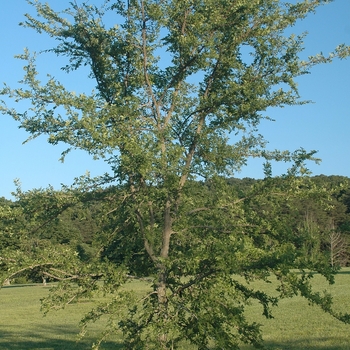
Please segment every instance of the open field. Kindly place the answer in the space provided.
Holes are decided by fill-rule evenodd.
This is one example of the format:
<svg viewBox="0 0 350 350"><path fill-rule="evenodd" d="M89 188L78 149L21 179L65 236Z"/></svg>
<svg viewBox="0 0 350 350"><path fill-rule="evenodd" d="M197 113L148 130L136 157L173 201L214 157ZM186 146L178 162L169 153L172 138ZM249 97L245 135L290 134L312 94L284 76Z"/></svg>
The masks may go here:
<svg viewBox="0 0 350 350"><path fill-rule="evenodd" d="M82 314L90 309L93 303L78 303L70 305L64 310L50 313L45 318L40 311L40 299L46 295L49 287L37 286L15 286L5 287L0 290L1 309L0 314L0 350L19 350L35 349L48 350L66 350L70 349L77 350L89 349L93 340L93 335L98 333L102 330L97 324L93 326L91 335L77 343L78 324ZM281 300L279 307L274 310L275 318L271 320L265 320L261 314L260 308L256 305L252 305L248 310L249 318L263 324L263 331L267 349L272 350L346 350L350 349L350 325L345 325L325 314L316 307L309 306L305 300L298 298ZM350 269L344 269L336 276L336 284L331 286L326 285L320 277L315 278L315 287L321 290L328 289L334 294L335 307L341 310L350 312ZM103 345L102 349L123 349L116 337ZM133 282L129 287L138 290L146 288L145 284L138 282ZM247 350L252 348L244 345L242 349Z"/></svg>
<svg viewBox="0 0 350 350"><path fill-rule="evenodd" d="M261 314L260 309L256 306L252 306L250 317L255 321L262 324L263 336L266 348L270 350L350 350L350 326L340 322L324 312L315 306L310 306L306 300L300 297L281 300L278 307L274 309L274 319L270 320L266 320ZM350 269L343 269L336 277L336 284L330 286L324 282L324 279L319 276L315 276L314 287L320 291L326 290L332 293L334 300L334 310L350 313ZM254 347L242 347L243 350L250 350Z"/></svg>

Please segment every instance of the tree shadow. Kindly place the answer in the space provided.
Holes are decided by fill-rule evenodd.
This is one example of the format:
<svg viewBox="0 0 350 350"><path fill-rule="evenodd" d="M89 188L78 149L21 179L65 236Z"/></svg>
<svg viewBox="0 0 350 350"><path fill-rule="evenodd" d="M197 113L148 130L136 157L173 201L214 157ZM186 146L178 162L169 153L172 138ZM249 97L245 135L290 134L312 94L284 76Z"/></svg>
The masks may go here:
<svg viewBox="0 0 350 350"><path fill-rule="evenodd" d="M263 343L265 350L349 350L350 346L347 338L331 337L320 337L316 338L314 337L310 339L301 338L290 341L276 341L270 340ZM255 348L251 346L244 346L240 349L245 350L251 350Z"/></svg>
<svg viewBox="0 0 350 350"><path fill-rule="evenodd" d="M0 329L0 350L60 350L82 350L91 349L93 343L95 339L92 337L87 336L80 340L77 339L77 334L76 329L72 329L72 327L66 326L52 326L48 325L43 329L37 331L33 329L15 331L4 331ZM119 341L109 340L101 344L101 350L116 350L123 349L123 344Z"/></svg>
<svg viewBox="0 0 350 350"><path fill-rule="evenodd" d="M25 330L13 331L0 330L0 350L86 350L91 348L95 339L92 335L84 337L82 340L77 340L77 334L76 329L65 325L55 326L46 325L45 328L39 330L34 327ZM263 344L266 350L349 350L348 338L330 337L313 337L308 339L304 338L295 339L286 341L282 340L266 340ZM101 344L101 350L119 350L124 349L123 344L117 340L109 340ZM251 346L244 345L240 348L243 350L251 350L256 349Z"/></svg>
<svg viewBox="0 0 350 350"><path fill-rule="evenodd" d="M350 275L350 270L348 269L343 269L339 271L335 274L338 275Z"/></svg>

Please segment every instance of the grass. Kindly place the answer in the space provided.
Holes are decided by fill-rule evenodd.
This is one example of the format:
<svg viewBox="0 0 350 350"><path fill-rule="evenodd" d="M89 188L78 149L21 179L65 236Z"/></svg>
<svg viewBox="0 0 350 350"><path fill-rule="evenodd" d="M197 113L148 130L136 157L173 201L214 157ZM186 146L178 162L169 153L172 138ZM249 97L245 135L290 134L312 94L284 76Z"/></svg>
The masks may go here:
<svg viewBox="0 0 350 350"><path fill-rule="evenodd" d="M248 314L250 319L262 324L263 337L265 341L265 345L268 350L350 350L350 326L343 323L326 314L316 306L310 306L304 298L298 297L293 298L281 300L278 307L273 310L274 319L270 320L266 320L261 314L261 309L258 305L254 305L249 309ZM336 284L331 286L328 285L321 276L314 276L313 286L320 291L326 290L332 293L334 300L334 310L350 313L350 269L344 269L336 277ZM246 346L241 349L248 350L254 347Z"/></svg>
<svg viewBox="0 0 350 350"><path fill-rule="evenodd" d="M95 304L89 301L69 304L64 310L50 312L44 317L42 312L40 312L40 299L47 296L50 286L39 285L18 285L3 287L0 291L1 308L0 315L0 350L25 350L29 349L52 350L81 350L91 349L91 346L96 338L103 330L102 325L98 323L90 325L88 335L78 342L79 322L84 314L89 311ZM103 343L102 349L112 350L122 349L120 338L116 337L107 342ZM125 286L131 288L138 294L146 290L147 286L145 282L135 281Z"/></svg>
<svg viewBox="0 0 350 350"><path fill-rule="evenodd" d="M92 303L78 303L67 306L66 309L56 312L52 312L44 317L40 310L40 299L48 294L48 287L44 287L39 286L11 287L3 288L0 292L2 310L1 308L0 345L1 350L10 350L14 349L23 350L30 349L53 350L81 350L90 348L94 338L86 338L81 341L77 342L77 335L79 331L78 325L82 315L91 308ZM106 344L105 349L118 349L118 342L111 344ZM94 327L92 336L103 330Z"/></svg>
<svg viewBox="0 0 350 350"><path fill-rule="evenodd" d="M77 343L78 324L82 315L92 307L92 303L78 303L70 305L62 311L49 313L45 318L40 311L40 299L48 294L48 287L37 285L35 286L15 286L5 287L0 290L1 305L0 320L0 350L25 350L29 349L52 350L81 350L90 348L94 338L102 330L97 323L91 329L91 334ZM344 325L323 312L316 307L309 306L307 302L301 298L297 297L290 299L284 299L274 311L275 318L267 321L261 314L261 308L254 304L249 307L247 317L263 325L262 327L266 348L270 350L350 350L350 325ZM345 269L336 276L336 285L328 286L320 276L315 277L314 286L321 290L328 289L334 296L335 307L340 310L350 312L350 269ZM123 349L117 337L103 344L103 349ZM146 288L145 283L135 281L130 284L130 288L140 291ZM254 349L248 345L241 348L247 350ZM258 282L256 287L260 287ZM273 288L273 284L269 288Z"/></svg>

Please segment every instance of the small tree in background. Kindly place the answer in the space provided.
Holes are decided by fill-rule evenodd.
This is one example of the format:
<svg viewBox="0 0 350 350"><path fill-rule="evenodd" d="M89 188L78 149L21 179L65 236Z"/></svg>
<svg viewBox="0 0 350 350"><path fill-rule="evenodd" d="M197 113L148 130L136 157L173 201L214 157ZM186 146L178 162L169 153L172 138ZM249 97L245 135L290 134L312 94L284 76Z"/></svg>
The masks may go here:
<svg viewBox="0 0 350 350"><path fill-rule="evenodd" d="M349 260L349 243L347 239L346 235L335 228L334 222L332 222L329 232L329 238L330 262L332 267L339 266L346 266Z"/></svg>
<svg viewBox="0 0 350 350"><path fill-rule="evenodd" d="M267 280L274 274L281 283L281 297L299 293L340 319L348 321L347 317L331 312L330 297L311 292L308 269L319 271L332 283L332 270L323 258L311 262L302 253L299 237L286 229L279 218L280 208L295 196L305 196L314 190L305 180L294 176L307 173L304 162L313 158L314 152L267 151L265 139L257 132L268 108L302 104L294 78L307 73L316 64L330 61L335 57L345 58L350 48L341 45L328 57L319 54L304 61L299 60L304 35L285 35L285 31L327 1L307 1L284 3L274 0L255 0L229 1L225 0L185 1L128 0L124 1L108 1L101 7L73 2L70 9L60 13L37 1L29 1L37 10L37 18L27 14L23 25L48 34L59 43L50 52L69 58L63 69L69 73L87 65L97 90L78 94L69 91L52 76L40 82L33 55L27 51L18 58L27 61L21 88L13 89L5 86L1 92L19 101L30 100L32 108L23 112L1 105L2 112L11 115L34 137L46 134L50 144L66 143L69 147L62 157L72 148L85 150L95 157L104 157L111 167L111 174L96 179L80 178L74 188L50 196L58 213L71 204L88 201L92 189L102 188L96 195L104 199L105 210L101 218L99 256L84 265L67 249L60 255L53 249L39 255L47 274L62 281L43 304L46 309L55 308L81 296L87 296L100 289L112 295L111 300L91 311L83 320L83 326L106 315L108 320L101 341L111 332L123 331L126 348L170 349L179 348L181 342L190 342L199 348L236 349L242 341L259 346L261 341L259 325L246 321L243 307L252 299L259 300L265 317L271 317L270 305L276 305L278 299L250 287L237 276L243 276L246 281L257 279ZM243 199L222 179L241 169L250 157L264 157L266 180L255 185ZM130 272L152 276L153 282L149 292L141 298L119 289ZM291 162L292 166L284 178L271 179L271 164L273 160ZM30 205L39 205L48 199L32 193L26 198L34 198ZM201 178L203 183L193 182Z"/></svg>

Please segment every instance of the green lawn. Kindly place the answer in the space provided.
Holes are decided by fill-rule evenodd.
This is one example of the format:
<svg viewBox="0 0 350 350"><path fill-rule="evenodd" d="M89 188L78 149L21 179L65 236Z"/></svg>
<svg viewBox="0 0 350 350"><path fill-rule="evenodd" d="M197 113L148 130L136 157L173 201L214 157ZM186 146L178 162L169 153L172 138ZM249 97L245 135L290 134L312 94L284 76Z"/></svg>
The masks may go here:
<svg viewBox="0 0 350 350"><path fill-rule="evenodd" d="M258 306L254 305L249 312L250 317L259 323L263 324L262 330L266 348L276 350L350 350L350 326L342 323L338 321L315 306L310 306L306 300L300 297L294 298L281 300L278 307L274 309L274 314L275 318L271 320L267 320L261 315ZM314 286L321 291L326 290L331 292L334 297L334 307L336 310L350 313L350 269L344 269L336 277L336 284L331 286L324 282L324 279L319 276L315 277ZM253 347L246 346L241 349L253 349Z"/></svg>
<svg viewBox="0 0 350 350"><path fill-rule="evenodd" d="M86 349L91 348L92 339L87 338L80 342L76 342L79 330L78 325L80 319L83 313L91 307L91 303L78 303L69 305L66 309L56 312L52 312L44 317L40 310L40 299L48 294L48 287L44 287L39 286L11 287L5 287L0 291L1 305L0 328L0 349L16 349L21 350L30 349L53 350ZM118 349L114 343L114 347L110 346L105 349Z"/></svg>
<svg viewBox="0 0 350 350"><path fill-rule="evenodd" d="M38 286L15 286L5 287L0 290L1 309L0 314L0 350L7 349L11 350L15 349L22 350L30 349L53 350L76 350L89 349L93 340L93 336L98 334L101 330L97 324L93 326L90 336L77 343L78 323L83 313L91 308L92 303L78 303L70 305L63 311L49 313L45 318L40 311L40 299L46 295L49 287ZM282 350L350 350L350 325L345 325L325 314L316 307L309 306L302 298L297 298L281 300L279 307L274 310L275 319L267 320L261 316L261 309L256 305L252 305L247 312L249 318L262 324L267 349ZM326 285L320 277L315 278L315 287L321 290L328 289L333 293L335 301L335 307L350 312L350 269L344 269L336 278L336 284L332 286ZM123 349L117 338L103 345L103 349ZM129 287L138 290L146 287L144 283L134 282ZM242 349L247 350L252 348L244 345Z"/></svg>

